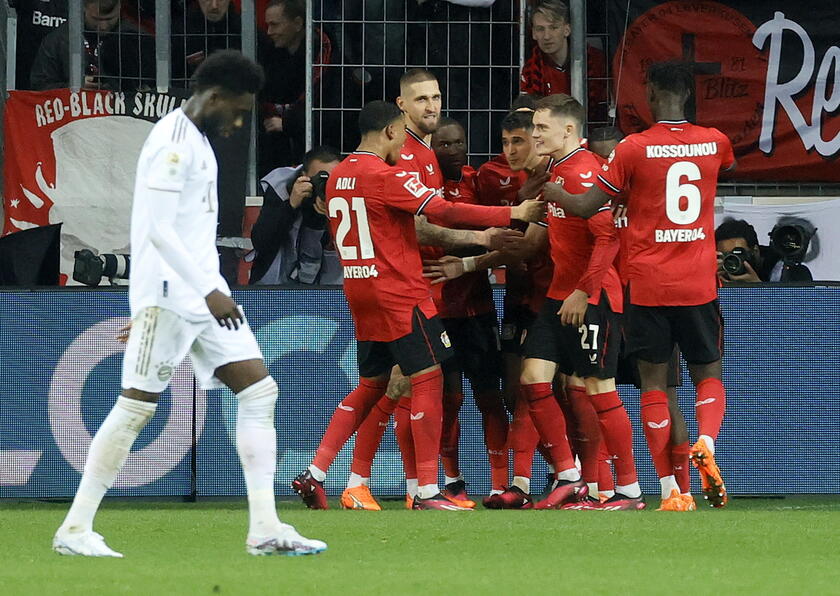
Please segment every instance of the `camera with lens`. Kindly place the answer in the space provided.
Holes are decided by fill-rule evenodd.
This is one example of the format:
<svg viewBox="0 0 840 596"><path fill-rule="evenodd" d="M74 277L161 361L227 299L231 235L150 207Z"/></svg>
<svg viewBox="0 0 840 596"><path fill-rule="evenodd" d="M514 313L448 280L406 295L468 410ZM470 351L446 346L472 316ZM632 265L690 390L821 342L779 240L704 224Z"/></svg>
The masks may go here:
<svg viewBox="0 0 840 596"><path fill-rule="evenodd" d="M325 229L327 222L327 217L314 209L316 199L319 198L326 201L326 185L329 177L329 173L322 170L311 177L310 181L313 188L312 194L303 201L301 205L304 225L312 229Z"/></svg>
<svg viewBox="0 0 840 596"><path fill-rule="evenodd" d="M75 260L72 278L76 281L88 286L95 287L100 284L102 277L107 277L112 285L127 285L130 271L130 255L108 254L97 255L89 249L82 249L74 253Z"/></svg>
<svg viewBox="0 0 840 596"><path fill-rule="evenodd" d="M770 233L770 246L781 258L787 264L801 264L807 252L813 233L803 226L795 224L777 224Z"/></svg>
<svg viewBox="0 0 840 596"><path fill-rule="evenodd" d="M747 272L746 263L755 268L753 253L749 249L742 247L736 247L731 251L722 254L722 267L729 275L742 275Z"/></svg>

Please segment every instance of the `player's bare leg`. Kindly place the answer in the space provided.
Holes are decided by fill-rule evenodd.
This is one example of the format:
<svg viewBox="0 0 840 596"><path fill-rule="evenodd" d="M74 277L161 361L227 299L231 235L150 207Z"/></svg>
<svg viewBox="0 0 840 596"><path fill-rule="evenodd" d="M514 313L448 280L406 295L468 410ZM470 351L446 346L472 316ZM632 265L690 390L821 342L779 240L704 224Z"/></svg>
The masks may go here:
<svg viewBox="0 0 840 596"><path fill-rule="evenodd" d="M378 511L382 508L371 493L369 486L374 457L380 445L389 421L397 407L401 396L410 392L410 383L407 377L403 376L397 365L392 370L385 395L376 403L357 431L349 479L340 501L343 508L354 510L371 510Z"/></svg>
<svg viewBox="0 0 840 596"><path fill-rule="evenodd" d="M341 449L366 418L372 408L383 396L387 388L389 372L375 377L361 377L358 386L339 403L322 438L312 462L307 470L298 475L292 483L292 487L310 509L327 509L328 505L323 485L328 469Z"/></svg>
<svg viewBox="0 0 840 596"><path fill-rule="evenodd" d="M696 390L696 413L698 424L699 440L692 446L690 457L692 463L700 473L704 496L713 508L724 507L728 501L727 491L719 468L715 460L715 443L721 427L725 411L726 399L725 389L721 381L721 360L706 364L689 364L689 371Z"/></svg>
<svg viewBox="0 0 840 596"><path fill-rule="evenodd" d="M139 434L154 414L159 394L125 388L92 440L88 453L81 481L70 509L53 539L53 549L60 554L102 557L123 557L121 553L112 550L106 545L102 536L93 531L93 522L101 501L127 459L131 447Z"/></svg>

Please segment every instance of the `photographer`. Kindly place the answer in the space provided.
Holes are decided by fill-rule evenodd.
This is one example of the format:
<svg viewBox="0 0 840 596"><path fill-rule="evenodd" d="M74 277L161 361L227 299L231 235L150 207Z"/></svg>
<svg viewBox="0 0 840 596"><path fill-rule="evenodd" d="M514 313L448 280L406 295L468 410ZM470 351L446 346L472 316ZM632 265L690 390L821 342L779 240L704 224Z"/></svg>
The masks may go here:
<svg viewBox="0 0 840 596"><path fill-rule="evenodd" d="M264 285L331 284L340 285L343 281L342 270L326 225L327 220L323 212L317 209L316 199L324 200L325 178L340 161L339 153L328 146L320 146L306 153L301 166L277 168L261 179L264 195L263 207L252 231L252 240L256 253L251 272L250 283Z"/></svg>
<svg viewBox="0 0 840 596"><path fill-rule="evenodd" d="M770 246L760 246L755 228L744 220L737 220L729 218L720 224L715 233L718 261L718 277L722 283L740 282L747 283L813 281L809 268L801 263L806 251L813 232L797 225L784 225L780 222L770 234L771 242Z"/></svg>

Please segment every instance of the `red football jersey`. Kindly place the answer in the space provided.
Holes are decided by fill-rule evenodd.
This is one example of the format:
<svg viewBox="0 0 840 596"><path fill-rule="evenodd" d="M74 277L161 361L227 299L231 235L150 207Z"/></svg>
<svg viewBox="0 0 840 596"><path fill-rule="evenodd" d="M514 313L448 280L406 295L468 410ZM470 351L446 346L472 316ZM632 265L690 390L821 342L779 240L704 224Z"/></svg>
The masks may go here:
<svg viewBox="0 0 840 596"><path fill-rule="evenodd" d="M705 304L717 298L716 249L714 234L714 203L719 171L733 165L735 158L730 140L717 129L698 126L684 121L662 121L643 132L630 135L620 142L597 179L600 187L611 196L628 189L624 202L627 206L627 273L631 303L644 306L685 306Z"/></svg>
<svg viewBox="0 0 840 596"><path fill-rule="evenodd" d="M442 284L441 299L437 304L441 318L458 318L469 317L495 311L490 282L486 271L482 270L464 274L460 277ZM477 172L469 165L462 167L462 177L460 181L444 180L443 196L447 201L474 204L479 204L475 185Z"/></svg>
<svg viewBox="0 0 840 596"><path fill-rule="evenodd" d="M525 305L537 313L542 306L552 275L552 262L547 251L526 262L506 267L506 282L505 305ZM479 167L476 182L476 186L481 204L490 205L515 205L519 203L518 191L527 179L527 173L521 170L516 172L510 169L505 154L501 154ZM521 224L517 227L523 231L527 228L527 224Z"/></svg>
<svg viewBox="0 0 840 596"><path fill-rule="evenodd" d="M510 208L496 208L448 202L403 169L390 166L374 153L358 151L350 155L333 170L327 184L327 208L330 230L344 270L344 289L356 327L356 338L361 341L392 341L411 333L413 309L419 306L428 317L437 313L431 298L429 285L423 277L414 221L414 215L428 214L450 225L505 226L510 225Z"/></svg>
<svg viewBox="0 0 840 596"><path fill-rule="evenodd" d="M552 280L547 296L556 300L565 300L576 288L589 294L589 304L599 304L602 288L607 294L613 312L623 312L621 285L613 264L619 249L619 240L610 207L602 207L597 214L587 219L567 214L557 205L549 202L547 216L552 260L554 264ZM580 195L591 188L600 168L600 164L595 155L581 147L561 159L553 161L550 167L552 182L560 183L567 192Z"/></svg>

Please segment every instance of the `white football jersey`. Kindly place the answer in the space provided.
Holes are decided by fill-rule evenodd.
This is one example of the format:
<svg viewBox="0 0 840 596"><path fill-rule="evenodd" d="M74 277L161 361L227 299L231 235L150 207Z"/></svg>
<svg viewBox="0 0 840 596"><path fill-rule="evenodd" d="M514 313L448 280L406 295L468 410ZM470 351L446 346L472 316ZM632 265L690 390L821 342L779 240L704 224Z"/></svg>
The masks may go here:
<svg viewBox="0 0 840 596"><path fill-rule="evenodd" d="M157 306L174 311L188 320L201 320L212 317L203 297L216 288L230 296L230 290L219 270L219 260L216 244L218 198L217 191L217 163L213 150L204 134L187 117L179 107L159 121L152 129L142 149L137 166L131 222L131 262L129 296L132 318L144 307ZM170 255L178 257L182 275L188 270L187 280L170 264L175 261ZM162 239L158 231L165 228L167 232L175 231ZM152 239L158 238L157 247Z"/></svg>

